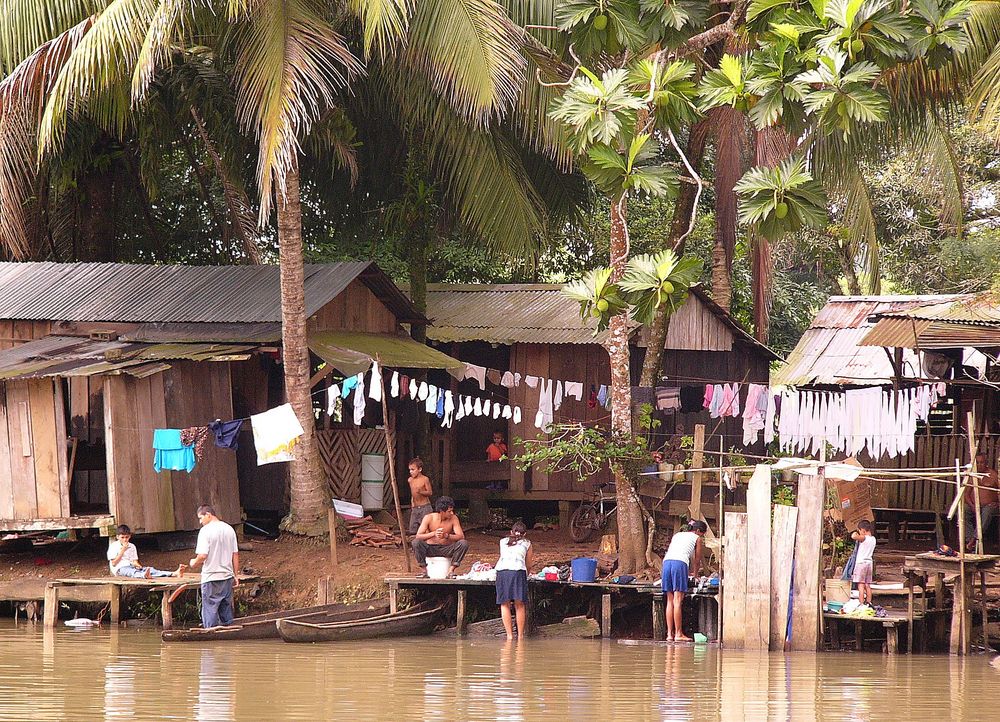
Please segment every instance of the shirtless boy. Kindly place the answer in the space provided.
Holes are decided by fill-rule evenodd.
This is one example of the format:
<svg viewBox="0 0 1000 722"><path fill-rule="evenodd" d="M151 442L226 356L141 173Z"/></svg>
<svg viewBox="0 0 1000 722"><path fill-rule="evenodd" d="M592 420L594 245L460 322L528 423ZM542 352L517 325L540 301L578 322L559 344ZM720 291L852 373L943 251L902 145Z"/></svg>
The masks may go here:
<svg viewBox="0 0 1000 722"><path fill-rule="evenodd" d="M434 505L435 511L424 517L411 543L418 565L426 572L427 557L446 557L451 559L450 574L454 574L469 548L460 522L454 511L454 502L450 497L441 496Z"/></svg>
<svg viewBox="0 0 1000 722"><path fill-rule="evenodd" d="M433 511L431 504L432 489L430 480L422 471L423 461L417 456L408 463L409 474L408 481L411 493L411 508L408 532L411 536L416 534L424 517Z"/></svg>

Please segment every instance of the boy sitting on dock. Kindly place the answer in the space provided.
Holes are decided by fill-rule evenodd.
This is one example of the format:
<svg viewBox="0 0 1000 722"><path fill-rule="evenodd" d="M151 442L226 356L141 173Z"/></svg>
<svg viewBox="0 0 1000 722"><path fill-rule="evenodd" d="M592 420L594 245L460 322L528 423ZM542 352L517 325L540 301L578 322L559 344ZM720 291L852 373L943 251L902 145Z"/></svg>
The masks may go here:
<svg viewBox="0 0 1000 722"><path fill-rule="evenodd" d="M865 605L870 605L872 600L871 587L873 575L873 557L876 541L872 522L865 519L858 522L858 529L850 535L859 545L853 573L852 580L857 584L860 604Z"/></svg>
<svg viewBox="0 0 1000 722"><path fill-rule="evenodd" d="M107 554L110 569L113 576L149 579L155 577L178 577L182 575L186 567L181 563L176 571L171 572L159 570L152 567L144 567L139 563L136 545L129 542L133 531L126 525L118 525L117 530L117 538L109 546Z"/></svg>

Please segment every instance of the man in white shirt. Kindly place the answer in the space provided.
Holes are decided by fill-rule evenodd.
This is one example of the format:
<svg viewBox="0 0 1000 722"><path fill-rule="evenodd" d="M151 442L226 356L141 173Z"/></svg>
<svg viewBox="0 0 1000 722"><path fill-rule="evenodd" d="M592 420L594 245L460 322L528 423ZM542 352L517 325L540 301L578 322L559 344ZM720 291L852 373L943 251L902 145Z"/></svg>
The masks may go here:
<svg viewBox="0 0 1000 722"><path fill-rule="evenodd" d="M199 532L194 558L189 562L192 569L202 566L201 581L202 607L201 611L203 628L232 624L233 618L233 591L238 585L239 556L237 538L233 528L218 518L213 507L209 505L203 505L198 508L197 515L202 528Z"/></svg>

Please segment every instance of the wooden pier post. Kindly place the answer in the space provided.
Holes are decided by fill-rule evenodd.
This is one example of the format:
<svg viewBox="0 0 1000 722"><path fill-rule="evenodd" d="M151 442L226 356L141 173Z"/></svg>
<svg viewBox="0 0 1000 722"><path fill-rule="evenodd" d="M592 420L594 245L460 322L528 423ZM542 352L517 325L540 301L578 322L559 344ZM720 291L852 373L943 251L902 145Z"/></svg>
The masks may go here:
<svg viewBox="0 0 1000 722"><path fill-rule="evenodd" d="M172 590L166 589L161 593L161 613L162 625L164 630L169 630L173 628L172 611L172 604L170 600Z"/></svg>
<svg viewBox="0 0 1000 722"><path fill-rule="evenodd" d="M612 601L610 594L602 594L602 616L601 633L603 638L611 638Z"/></svg>
<svg viewBox="0 0 1000 722"><path fill-rule="evenodd" d="M456 621L456 628L458 635L463 636L466 634L467 626L466 612L467 602L467 590L461 588L457 590ZM520 634L522 630L518 630Z"/></svg>
<svg viewBox="0 0 1000 722"><path fill-rule="evenodd" d="M46 584L44 595L43 626L47 629L55 628L58 620L59 591L60 583L51 581Z"/></svg>
<svg viewBox="0 0 1000 722"><path fill-rule="evenodd" d="M664 599L662 594L652 594L652 618L653 640L663 640L665 635Z"/></svg>

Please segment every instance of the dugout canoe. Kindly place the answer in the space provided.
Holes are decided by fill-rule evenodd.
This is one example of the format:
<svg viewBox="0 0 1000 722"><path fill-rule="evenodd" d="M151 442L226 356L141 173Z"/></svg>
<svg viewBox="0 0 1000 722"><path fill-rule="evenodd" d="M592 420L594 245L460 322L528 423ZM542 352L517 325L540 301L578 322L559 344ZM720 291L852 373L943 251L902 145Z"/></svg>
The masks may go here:
<svg viewBox="0 0 1000 722"><path fill-rule="evenodd" d="M329 623L348 622L373 617L380 617L388 614L389 604L387 599L373 599L351 604L333 604L294 609L236 618L231 625L206 629L199 627L186 629L164 630L161 634L162 641L169 642L273 639L279 638L276 622L283 619L293 619L315 623Z"/></svg>
<svg viewBox="0 0 1000 722"><path fill-rule="evenodd" d="M286 642L300 643L309 642L330 642L364 640L382 637L400 637L426 635L434 631L441 611L441 606L433 603L428 603L405 611L360 620L328 623L313 623L296 619L282 619L275 622L279 636Z"/></svg>

